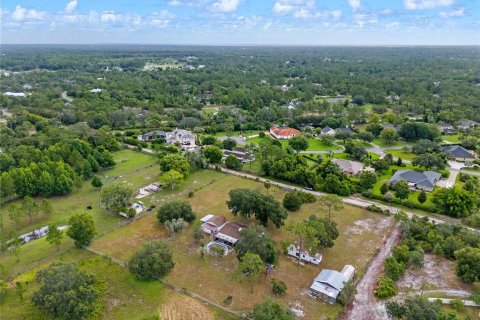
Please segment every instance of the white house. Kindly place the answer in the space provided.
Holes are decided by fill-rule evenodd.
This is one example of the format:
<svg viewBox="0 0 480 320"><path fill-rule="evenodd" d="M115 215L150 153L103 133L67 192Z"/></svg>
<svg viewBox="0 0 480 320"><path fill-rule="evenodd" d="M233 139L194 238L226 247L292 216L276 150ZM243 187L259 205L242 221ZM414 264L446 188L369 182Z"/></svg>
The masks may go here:
<svg viewBox="0 0 480 320"><path fill-rule="evenodd" d="M321 135L325 135L334 136L336 134L335 130L327 126L328 127L323 128L320 133Z"/></svg>
<svg viewBox="0 0 480 320"><path fill-rule="evenodd" d="M271 127L270 131L270 135L275 138L279 140L289 139L299 135L301 135L301 133L299 130L292 128L285 127L279 128L275 125Z"/></svg>
<svg viewBox="0 0 480 320"><path fill-rule="evenodd" d="M91 89L90 92L93 93L97 93L102 92L102 89L98 88L93 88L95 89Z"/></svg>
<svg viewBox="0 0 480 320"><path fill-rule="evenodd" d="M297 259L298 260L310 263L317 265L322 261L322 254L318 253L312 256L312 255L305 250L301 250L299 246L295 244L290 244L290 245L287 249L287 251L288 255Z"/></svg>
<svg viewBox="0 0 480 320"><path fill-rule="evenodd" d="M201 224L202 231L208 234L216 234L220 229L227 221L225 217L221 215L215 215L209 214L207 215L201 219L202 225Z"/></svg>

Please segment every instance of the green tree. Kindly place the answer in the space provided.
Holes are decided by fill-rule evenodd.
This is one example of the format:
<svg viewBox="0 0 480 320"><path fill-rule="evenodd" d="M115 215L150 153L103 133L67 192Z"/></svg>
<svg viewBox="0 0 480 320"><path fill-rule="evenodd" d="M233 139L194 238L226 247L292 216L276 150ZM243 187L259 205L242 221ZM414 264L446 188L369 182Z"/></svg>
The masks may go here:
<svg viewBox="0 0 480 320"><path fill-rule="evenodd" d="M96 176L94 176L91 182L91 184L94 188L98 188L97 189L102 187L103 185L103 183L100 177Z"/></svg>
<svg viewBox="0 0 480 320"><path fill-rule="evenodd" d="M178 218L180 219L174 219L165 221L164 224L165 227L169 233L170 237L175 238L176 233L182 232L183 231L188 227L189 223L184 220L183 218Z"/></svg>
<svg viewBox="0 0 480 320"><path fill-rule="evenodd" d="M20 208L16 205L15 204L11 204L8 208L8 216L10 220L16 224L17 227L20 222L22 217L22 212Z"/></svg>
<svg viewBox="0 0 480 320"><path fill-rule="evenodd" d="M327 146L329 146L333 145L334 141L335 141L335 137L334 137L330 135L322 135L320 138L321 142Z"/></svg>
<svg viewBox="0 0 480 320"><path fill-rule="evenodd" d="M264 227L260 225L252 225L248 228L241 230L240 233L242 240L236 244L235 249L237 253L237 258L241 259L247 252L257 254L261 257L264 262L272 264L276 262L278 254L277 250L275 246L275 242L268 236Z"/></svg>
<svg viewBox="0 0 480 320"><path fill-rule="evenodd" d="M213 164L218 163L220 162L223 156L223 151L222 153L221 149L216 146L208 146L204 148L203 153L208 162Z"/></svg>
<svg viewBox="0 0 480 320"><path fill-rule="evenodd" d="M254 320L295 320L294 314L278 301L269 298L265 298L265 300L260 304L255 305L251 314L251 318Z"/></svg>
<svg viewBox="0 0 480 320"><path fill-rule="evenodd" d="M478 248L467 247L462 249L455 252L455 257L457 260L456 273L464 282L471 283L475 282L480 280L480 249Z"/></svg>
<svg viewBox="0 0 480 320"><path fill-rule="evenodd" d="M386 128L382 130L380 134L380 138L387 144L392 144L397 141L398 141L398 134L396 129L392 128Z"/></svg>
<svg viewBox="0 0 480 320"><path fill-rule="evenodd" d="M272 184L270 181L266 180L264 183L264 187L266 190L267 196L270 188L271 188Z"/></svg>
<svg viewBox="0 0 480 320"><path fill-rule="evenodd" d="M299 210L303 202L301 197L297 191L290 191L285 194L283 201L283 207L288 210L291 211L295 211Z"/></svg>
<svg viewBox="0 0 480 320"><path fill-rule="evenodd" d="M100 202L104 205L105 209L111 212L117 213L126 208L131 200L133 194L133 190L125 183L112 183L103 187L101 191L100 198Z"/></svg>
<svg viewBox="0 0 480 320"><path fill-rule="evenodd" d="M53 207L49 200L47 199L42 199L39 204L39 211L43 214L48 217L52 215L54 211L53 212Z"/></svg>
<svg viewBox="0 0 480 320"><path fill-rule="evenodd" d="M164 278L173 268L175 264L173 261L171 251L165 243L161 241L151 241L144 244L132 257L128 266L131 273L134 274L137 279L142 280L152 280Z"/></svg>
<svg viewBox="0 0 480 320"><path fill-rule="evenodd" d="M180 173L185 177L188 176L190 169L190 165L187 159L184 157L178 154L168 154L163 157L160 161L160 167L162 172L167 172L171 170L174 170Z"/></svg>
<svg viewBox="0 0 480 320"><path fill-rule="evenodd" d="M67 235L74 240L77 247L87 246L90 244L97 233L94 220L92 215L85 213L76 213L70 217L68 224L70 225L67 231Z"/></svg>
<svg viewBox="0 0 480 320"><path fill-rule="evenodd" d="M232 150L236 145L236 141L232 139L229 138L223 141L222 142L222 147L227 150Z"/></svg>
<svg viewBox="0 0 480 320"><path fill-rule="evenodd" d="M272 286L272 293L275 295L280 296L285 294L287 290L287 286L286 285L283 281L277 279L273 279L271 280Z"/></svg>
<svg viewBox="0 0 480 320"><path fill-rule="evenodd" d="M241 169L243 165L241 161L236 157L233 155L229 155L225 160L225 164L227 168L238 171L241 170Z"/></svg>
<svg viewBox="0 0 480 320"><path fill-rule="evenodd" d="M373 188L373 187L377 180L377 176L375 173L371 172L362 172L361 174L360 172L358 186L359 186L361 191L366 191Z"/></svg>
<svg viewBox="0 0 480 320"><path fill-rule="evenodd" d="M444 169L447 163L446 158L443 156L439 154L435 153L427 153L416 156L412 162L412 165L417 166L423 167L427 169L432 169L430 168L439 169Z"/></svg>
<svg viewBox="0 0 480 320"><path fill-rule="evenodd" d="M444 188L434 194L432 200L435 205L440 208L441 212L447 215L458 218L462 218L466 217L472 213L476 208L476 203L474 195L464 190L463 190L456 187L452 188Z"/></svg>
<svg viewBox="0 0 480 320"><path fill-rule="evenodd" d="M55 245L57 248L57 252L59 249L59 247L64 236L63 231L59 229L58 228L56 224L50 224L48 227L48 233L46 239L46 241L52 245Z"/></svg>
<svg viewBox="0 0 480 320"><path fill-rule="evenodd" d="M278 228L282 225L284 220L287 218L288 214L284 208L270 195L264 195L255 190L241 189L234 189L229 192L230 199L227 203L228 207L234 215L239 214L247 218L254 216L262 225L267 226L269 220Z"/></svg>
<svg viewBox="0 0 480 320"><path fill-rule="evenodd" d="M440 304L433 302L428 301L425 297L417 296L416 297L407 299L403 302L393 301L386 302L386 310L389 317L393 319L418 320L443 319L439 318L440 308ZM446 320L449 318L444 318ZM454 320L454 318L450 320Z"/></svg>
<svg viewBox="0 0 480 320"><path fill-rule="evenodd" d="M322 197L321 196L321 201L319 202L320 206L322 209L327 211L327 215L329 219L331 219L334 212L341 210L344 208L343 203L341 198L335 195L326 195Z"/></svg>
<svg viewBox="0 0 480 320"><path fill-rule="evenodd" d="M308 139L306 137L299 135L301 136L296 136L292 138L288 141L288 145L290 146L298 153L301 151L307 150L307 149L309 145Z"/></svg>
<svg viewBox="0 0 480 320"><path fill-rule="evenodd" d="M74 264L66 264L58 262L54 262L51 266L38 272L36 278L40 285L40 289L33 294L32 299L33 303L55 317L66 319L87 319L98 313L101 309L102 302L101 299L102 285L94 276L81 271Z"/></svg>
<svg viewBox="0 0 480 320"><path fill-rule="evenodd" d="M405 272L405 264L398 262L394 257L390 257L386 259L384 263L385 275L394 281L398 281L400 278Z"/></svg>
<svg viewBox="0 0 480 320"><path fill-rule="evenodd" d="M381 186L380 190L381 194L386 194L388 192L389 188L387 183L383 183Z"/></svg>
<svg viewBox="0 0 480 320"><path fill-rule="evenodd" d="M409 192L409 187L407 182L403 180L399 180L394 183L393 188L395 192L395 196L400 199L407 199L409 195L410 191Z"/></svg>
<svg viewBox="0 0 480 320"><path fill-rule="evenodd" d="M184 221L191 222L196 219L196 215L193 211L191 206L189 202L180 200L176 200L167 203L161 206L158 210L157 216L158 220L162 223L176 219L182 218Z"/></svg>
<svg viewBox="0 0 480 320"><path fill-rule="evenodd" d="M423 189L419 194L417 198L418 202L422 204L426 202L427 198L427 195L425 191Z"/></svg>
<svg viewBox="0 0 480 320"><path fill-rule="evenodd" d="M29 218L29 222L31 225L33 217L38 214L39 210L38 204L33 200L33 198L29 196L25 196L21 204L20 208L23 214Z"/></svg>
<svg viewBox="0 0 480 320"><path fill-rule="evenodd" d="M254 280L258 279L262 273L265 269L265 265L263 259L257 254L248 252L240 258L239 269L240 274L250 282L252 286L251 289L253 292L253 284Z"/></svg>
<svg viewBox="0 0 480 320"><path fill-rule="evenodd" d="M184 179L184 176L179 172L175 170L170 170L170 171L163 173L160 177L160 179L165 186L170 187L173 191L179 183Z"/></svg>
<svg viewBox="0 0 480 320"><path fill-rule="evenodd" d="M352 158L357 160L361 160L366 157L368 157L368 153L366 149L363 144L360 141L351 139L347 139L345 143L345 153L349 155Z"/></svg>

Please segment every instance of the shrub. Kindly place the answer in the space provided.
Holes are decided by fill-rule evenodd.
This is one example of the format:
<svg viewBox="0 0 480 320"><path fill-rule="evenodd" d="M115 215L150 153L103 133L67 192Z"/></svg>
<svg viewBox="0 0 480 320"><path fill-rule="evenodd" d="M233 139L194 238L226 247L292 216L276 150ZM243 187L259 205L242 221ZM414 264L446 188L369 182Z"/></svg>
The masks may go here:
<svg viewBox="0 0 480 320"><path fill-rule="evenodd" d="M144 280L152 280L165 277L173 268L175 264L172 259L172 254L166 243L159 241L151 241L143 245L133 256L130 261L128 266L131 273L133 273L137 279Z"/></svg>
<svg viewBox="0 0 480 320"><path fill-rule="evenodd" d="M217 245L213 245L209 247L210 251L219 256L222 257L225 255L225 248L222 246Z"/></svg>
<svg viewBox="0 0 480 320"><path fill-rule="evenodd" d="M384 266L385 268L385 276L397 282L400 278L405 272L405 265L399 262L393 257L390 257L385 260Z"/></svg>
<svg viewBox="0 0 480 320"><path fill-rule="evenodd" d="M291 191L287 193L286 193L283 200L283 204L284 208L290 211L295 211L299 210L302 204L302 199L297 191Z"/></svg>
<svg viewBox="0 0 480 320"><path fill-rule="evenodd" d="M280 296L285 294L287 290L287 288L286 284L282 281L276 279L272 279L271 281L272 285L272 290L273 294Z"/></svg>
<svg viewBox="0 0 480 320"><path fill-rule="evenodd" d="M379 279L375 291L375 295L380 298L385 298L393 296L397 294L397 289L394 281L391 279L385 276L384 276Z"/></svg>

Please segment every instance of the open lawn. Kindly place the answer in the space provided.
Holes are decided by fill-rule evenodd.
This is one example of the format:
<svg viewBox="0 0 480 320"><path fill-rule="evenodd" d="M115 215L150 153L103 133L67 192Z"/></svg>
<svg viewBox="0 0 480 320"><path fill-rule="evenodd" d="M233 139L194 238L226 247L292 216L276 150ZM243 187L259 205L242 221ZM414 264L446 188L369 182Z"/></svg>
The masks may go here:
<svg viewBox="0 0 480 320"><path fill-rule="evenodd" d="M253 135L257 135L261 132L264 132L264 130L245 130L243 131L233 131L231 135L232 136L240 136L245 137ZM218 138L218 137L227 136L226 132L218 132L213 135Z"/></svg>
<svg viewBox="0 0 480 320"><path fill-rule="evenodd" d="M308 138L309 146L308 145L307 151L323 151L334 150L338 150L341 148L335 145L327 145L323 143L320 139L314 138ZM258 137L247 139L247 143L259 144L263 139L271 139L271 137L267 136L263 138ZM285 148L288 144L288 140L279 140L283 147Z"/></svg>
<svg viewBox="0 0 480 320"><path fill-rule="evenodd" d="M443 141L445 141L453 143L458 143L460 142L460 138L464 135L460 133L455 133L457 134L442 135L441 137Z"/></svg>
<svg viewBox="0 0 480 320"><path fill-rule="evenodd" d="M417 155L412 152L405 152L404 150L400 149L393 149L389 150L386 150L385 153L393 154L391 155L395 158L401 158L404 160L413 161L414 159Z"/></svg>
<svg viewBox="0 0 480 320"><path fill-rule="evenodd" d="M240 311L247 310L271 293L270 276L262 277L253 284L253 293L250 284L241 282L237 273L238 262L233 252L223 259L207 255L202 260L198 253L199 244L193 240L190 229L173 239L169 239L164 227L159 224L154 214L150 214L99 238L93 244L93 248L118 258L128 260L141 244L152 239L165 239L173 250L176 267L166 279L177 287L186 288L221 304L230 294L233 298L229 308ZM358 270L358 274L362 273L369 258L382 241L391 224L390 218L379 215L354 207L347 206L335 215L341 233L333 248L322 250L323 260L320 266L299 266L282 254L272 276L287 283L288 292L282 299L288 307L297 302L306 314L305 319L317 319L319 314L327 316L335 315L340 311L340 307L313 300L306 295L306 291L314 278L323 267L339 270L346 264L353 264ZM225 215L228 219L246 222L243 218L232 216L226 205L229 190L236 188L250 188L266 193L263 184L233 176L225 175L206 187L195 193L194 197L188 198L199 218L210 213ZM303 205L301 210L290 214L290 219L303 219L312 214L325 215L318 210L318 204ZM267 231L275 240L279 249L279 242L289 238L284 228L279 229L269 226ZM280 200L286 192L273 186L268 192ZM349 248L360 246L362 250L349 250Z"/></svg>
<svg viewBox="0 0 480 320"><path fill-rule="evenodd" d="M38 284L34 279L36 271L46 266L55 260L61 260L65 262L78 262L79 268L98 277L105 285L104 303L105 307L101 314L100 319L143 319L158 315L161 319L172 320L184 319L189 320L200 320L233 319L226 314L210 308L197 300L175 292L156 281L150 282L138 281L124 268L112 263L107 259L88 252L84 250L74 248L57 257L55 257L33 269L20 275L8 283L0 305L3 312L8 312L8 319L45 319L49 317L42 317L40 312L30 301L30 297L38 288ZM21 299L15 287L17 281L21 283L24 290Z"/></svg>
<svg viewBox="0 0 480 320"><path fill-rule="evenodd" d="M348 154L344 153L333 153L333 158L348 160L357 161L359 160L352 159ZM370 158L374 160L379 158L379 155L378 155L374 153L369 153Z"/></svg>

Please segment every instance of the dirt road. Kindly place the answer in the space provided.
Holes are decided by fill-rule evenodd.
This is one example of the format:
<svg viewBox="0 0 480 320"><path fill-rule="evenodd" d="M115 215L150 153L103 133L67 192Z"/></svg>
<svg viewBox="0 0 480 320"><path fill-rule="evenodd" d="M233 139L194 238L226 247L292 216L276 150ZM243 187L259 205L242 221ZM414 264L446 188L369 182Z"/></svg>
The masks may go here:
<svg viewBox="0 0 480 320"><path fill-rule="evenodd" d="M390 254L392 248L398 241L400 237L400 231L399 224L397 223L386 242L372 262L357 286L357 294L355 295L352 307L346 312L344 319L351 320L381 320L388 319L383 303L377 300L374 294L374 289L377 281L382 271L384 262Z"/></svg>

